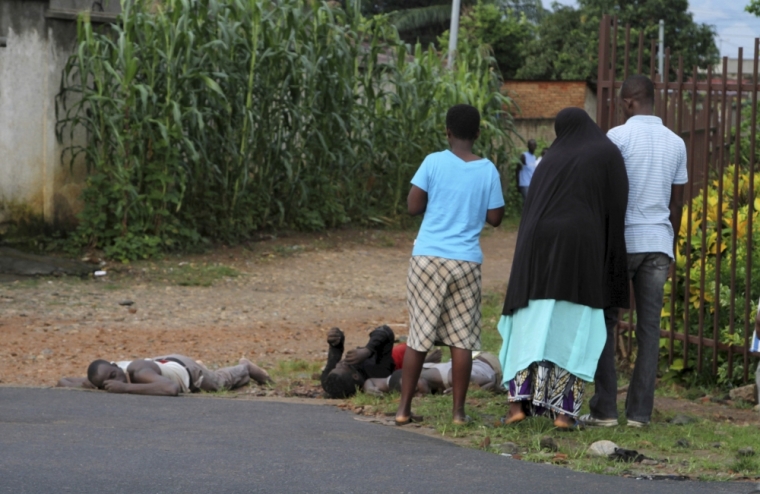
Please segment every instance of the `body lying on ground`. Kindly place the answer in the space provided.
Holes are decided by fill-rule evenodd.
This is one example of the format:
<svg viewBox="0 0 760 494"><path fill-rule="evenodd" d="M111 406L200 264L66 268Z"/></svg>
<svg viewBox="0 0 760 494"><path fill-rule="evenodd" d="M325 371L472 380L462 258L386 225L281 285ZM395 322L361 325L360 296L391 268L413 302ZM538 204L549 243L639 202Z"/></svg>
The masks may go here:
<svg viewBox="0 0 760 494"><path fill-rule="evenodd" d="M370 333L369 340L365 347L361 347L348 351L344 357L344 348L345 336L339 328L333 328L328 331L327 342L329 346L327 362L321 376L321 383L324 391L329 398L346 398L356 393L357 389L362 389L365 381L370 378L387 378L395 369L392 353L395 335L388 326L380 326Z"/></svg>
<svg viewBox="0 0 760 494"><path fill-rule="evenodd" d="M376 379L385 380L396 370L401 368L400 364L403 360L406 344L394 345L395 335L389 327L385 325L376 328L370 333L368 342L365 346L350 350L344 354L345 335L339 328L333 328L328 331L327 340L329 346L327 362L321 376L321 384L328 398L344 398L352 396L359 390L364 389L365 382L369 379ZM441 354L440 349L428 354L428 362L440 362Z"/></svg>
<svg viewBox="0 0 760 494"><path fill-rule="evenodd" d="M166 396L175 396L181 393L205 391L211 392L238 388L246 385L253 379L262 385L272 381L266 371L244 358L235 366L223 368L213 371L204 366L201 362L179 354L172 354L167 356L129 361L110 362L102 359L96 360L89 365L86 378L63 378L57 383L57 387L76 387L105 390L112 393L121 393Z"/></svg>
<svg viewBox="0 0 760 494"><path fill-rule="evenodd" d="M452 361L444 363L425 363L417 384L416 394L421 395L443 393L450 393L452 389ZM473 360L469 382L477 384L481 389L497 392L502 389L500 385L501 381L501 368L497 356L484 352L476 355ZM401 390L401 384L402 370L396 370L386 379L367 379L364 385L364 393L380 396L388 392Z"/></svg>

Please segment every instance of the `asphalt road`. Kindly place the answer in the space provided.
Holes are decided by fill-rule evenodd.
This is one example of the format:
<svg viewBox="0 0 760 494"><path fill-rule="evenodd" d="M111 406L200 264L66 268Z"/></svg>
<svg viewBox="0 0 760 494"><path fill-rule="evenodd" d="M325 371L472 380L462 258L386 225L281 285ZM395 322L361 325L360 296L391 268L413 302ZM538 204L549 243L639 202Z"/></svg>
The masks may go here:
<svg viewBox="0 0 760 494"><path fill-rule="evenodd" d="M412 493L602 493L606 494L645 493L749 493L752 485L663 481L647 481L572 472L559 467L534 464L470 449L396 428L354 421L352 414L327 406L191 397L163 398L51 389L0 387L0 492L25 493L114 493L247 493L251 492Z"/></svg>

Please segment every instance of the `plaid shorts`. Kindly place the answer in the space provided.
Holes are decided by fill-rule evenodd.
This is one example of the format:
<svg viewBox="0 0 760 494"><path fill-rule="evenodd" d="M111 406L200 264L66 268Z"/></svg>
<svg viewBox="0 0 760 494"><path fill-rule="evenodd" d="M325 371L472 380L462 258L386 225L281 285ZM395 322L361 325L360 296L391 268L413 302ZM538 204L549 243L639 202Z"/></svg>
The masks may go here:
<svg viewBox="0 0 760 494"><path fill-rule="evenodd" d="M470 350L480 350L481 316L481 267L478 263L454 260L430 256L413 256L410 261L407 282L407 303L410 315L410 325L407 345L416 351L427 352L437 343L452 347Z"/></svg>

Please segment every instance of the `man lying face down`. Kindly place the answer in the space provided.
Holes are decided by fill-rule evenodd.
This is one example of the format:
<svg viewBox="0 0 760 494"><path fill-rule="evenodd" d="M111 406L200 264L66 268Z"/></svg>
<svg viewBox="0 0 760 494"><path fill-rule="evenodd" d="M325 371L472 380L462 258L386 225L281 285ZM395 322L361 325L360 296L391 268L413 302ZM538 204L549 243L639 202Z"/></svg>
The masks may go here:
<svg viewBox="0 0 760 494"><path fill-rule="evenodd" d="M497 392L503 389L501 385L502 370L497 356L484 352L475 356L473 360L470 378L470 382L476 384L482 389ZM417 384L416 394L423 395L434 393L445 393L451 391L452 363L450 361L445 363L425 363ZM367 379L364 384L365 393L377 396L381 396L388 392L401 390L401 373L398 369L387 378Z"/></svg>
<svg viewBox="0 0 760 494"><path fill-rule="evenodd" d="M262 385L273 381L266 371L246 359L240 359L239 365L211 371L200 362L179 354L173 354L162 357L114 362L99 359L92 362L87 369L87 378L63 378L57 383L57 387L80 387L90 389L101 389L113 393L121 393L166 396L176 396L180 393L207 391L212 392L224 389L234 389L247 385L251 378Z"/></svg>

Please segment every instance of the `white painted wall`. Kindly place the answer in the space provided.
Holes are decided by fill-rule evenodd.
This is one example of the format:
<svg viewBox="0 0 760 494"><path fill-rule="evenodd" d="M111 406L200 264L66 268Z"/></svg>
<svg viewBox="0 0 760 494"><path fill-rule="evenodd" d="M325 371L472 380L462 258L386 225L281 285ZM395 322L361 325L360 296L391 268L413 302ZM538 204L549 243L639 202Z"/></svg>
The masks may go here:
<svg viewBox="0 0 760 494"><path fill-rule="evenodd" d="M85 173L80 165L72 171L68 164L61 163L61 147L55 138L55 97L59 90L62 70L74 45L72 34L73 24L69 21L46 20L44 14L48 2L8 0L0 0L0 36L7 37L7 45L0 48L0 224L14 220L22 210L43 217L47 223L70 228L81 208L79 198Z"/></svg>

